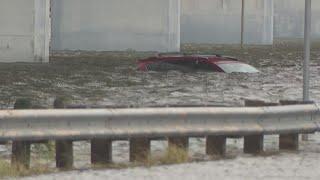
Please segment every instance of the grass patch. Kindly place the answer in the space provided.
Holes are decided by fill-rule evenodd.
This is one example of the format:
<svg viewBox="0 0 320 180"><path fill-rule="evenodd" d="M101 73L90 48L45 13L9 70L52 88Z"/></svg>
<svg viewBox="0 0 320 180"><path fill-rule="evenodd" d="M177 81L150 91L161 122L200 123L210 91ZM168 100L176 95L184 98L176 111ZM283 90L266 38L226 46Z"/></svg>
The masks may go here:
<svg viewBox="0 0 320 180"><path fill-rule="evenodd" d="M27 169L21 166L13 167L11 166L10 162L0 159L0 178L11 177L18 177L25 176L38 175L52 172L54 171L47 166L41 165L33 167L29 169Z"/></svg>
<svg viewBox="0 0 320 180"><path fill-rule="evenodd" d="M189 158L188 153L185 149L175 146L171 146L169 147L168 147L165 153L162 157L159 158L159 162L162 164L179 164L189 162Z"/></svg>
<svg viewBox="0 0 320 180"><path fill-rule="evenodd" d="M97 170L102 169L122 169L138 167L148 167L164 165L182 164L185 163L192 161L189 157L188 153L185 149L175 146L170 146L163 155L161 155L154 157L149 156L146 160L142 162L124 163L119 163L101 164L97 164L92 166L92 168Z"/></svg>
<svg viewBox="0 0 320 180"><path fill-rule="evenodd" d="M32 152L38 156L38 159L49 161L53 161L55 158L55 145L54 141L49 141L48 143L40 144L33 144L32 147Z"/></svg>
<svg viewBox="0 0 320 180"><path fill-rule="evenodd" d="M181 164L185 163L190 162L189 154L188 154L187 150L184 149L176 146L171 146L167 148L166 152L162 155L156 156L157 157L152 157L150 156L145 162L139 163L141 164L140 165L149 167L154 166L162 165ZM136 164L137 167L139 164Z"/></svg>

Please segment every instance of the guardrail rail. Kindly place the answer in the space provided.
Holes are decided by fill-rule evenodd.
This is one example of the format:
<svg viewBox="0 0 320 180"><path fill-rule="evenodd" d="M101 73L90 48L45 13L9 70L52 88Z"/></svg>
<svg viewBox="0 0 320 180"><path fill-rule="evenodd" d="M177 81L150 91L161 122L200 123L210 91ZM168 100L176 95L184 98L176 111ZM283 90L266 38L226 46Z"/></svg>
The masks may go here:
<svg viewBox="0 0 320 180"><path fill-rule="evenodd" d="M279 149L298 149L298 140L299 134L308 133L313 133L320 130L320 106L316 104L304 104L275 106L276 104L257 103L247 102L246 106L263 106L261 107L193 107L157 108L103 109L67 109L17 110L0 110L0 142L12 141L12 164L21 164L29 168L30 160L30 144L46 142L50 140L56 141L56 167L67 169L73 167L73 152L72 145L73 141L86 140L91 140L91 160L93 164L100 163L110 163L112 159L112 140L128 139L130 143L130 161L142 161L149 157L150 149L150 139L167 138L170 146L174 145L187 150L189 137L203 137L207 138L206 147L207 155L225 155L226 149L226 138L234 136L244 137L244 153L259 153L263 151L263 135L279 134ZM64 108L64 104L54 106L58 108ZM281 104L291 104L286 101Z"/></svg>

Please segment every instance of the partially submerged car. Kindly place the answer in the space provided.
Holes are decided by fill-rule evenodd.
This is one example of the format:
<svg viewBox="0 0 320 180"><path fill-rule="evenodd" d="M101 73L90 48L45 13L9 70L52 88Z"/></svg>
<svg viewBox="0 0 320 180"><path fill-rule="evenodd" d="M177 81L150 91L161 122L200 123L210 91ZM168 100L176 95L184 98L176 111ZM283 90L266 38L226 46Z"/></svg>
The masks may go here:
<svg viewBox="0 0 320 180"><path fill-rule="evenodd" d="M190 71L209 71L213 72L234 73L256 73L260 71L245 63L239 61L235 58L226 56L218 55L186 55L174 54L170 55L170 54L163 55L159 55L154 57L150 57L146 59L138 60L138 69L142 71L168 71L172 70L185 71L189 72Z"/></svg>

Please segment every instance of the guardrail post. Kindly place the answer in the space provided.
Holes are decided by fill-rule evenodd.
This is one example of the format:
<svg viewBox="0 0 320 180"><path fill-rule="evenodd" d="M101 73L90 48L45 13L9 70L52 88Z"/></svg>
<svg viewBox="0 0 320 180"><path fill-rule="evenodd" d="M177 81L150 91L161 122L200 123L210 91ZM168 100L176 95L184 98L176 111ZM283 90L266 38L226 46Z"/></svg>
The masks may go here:
<svg viewBox="0 0 320 180"><path fill-rule="evenodd" d="M262 152L263 152L264 142L264 135L262 134L256 134L254 135L250 135L244 136L244 153L253 154L258 154ZM276 106L279 104L277 103L273 103L257 100L245 100L245 106L248 107L253 107L272 106Z"/></svg>
<svg viewBox="0 0 320 180"><path fill-rule="evenodd" d="M58 168L67 170L68 169L72 169L73 165L73 142L69 140L57 140L56 143L56 167Z"/></svg>
<svg viewBox="0 0 320 180"><path fill-rule="evenodd" d="M13 141L12 144L12 150L11 165L14 167L21 168L19 167L28 169L30 166L30 149L31 143L28 141ZM32 105L31 100L27 99L17 99L14 105L14 109L31 109L32 107Z"/></svg>
<svg viewBox="0 0 320 180"><path fill-rule="evenodd" d="M311 101L309 102L305 102L293 100L280 100L280 104L283 105L289 105L304 104L310 104L315 103ZM309 137L308 138L308 134L302 134L302 140L304 141L308 141ZM294 138L295 135L292 135L294 136L290 139Z"/></svg>
<svg viewBox="0 0 320 180"><path fill-rule="evenodd" d="M299 148L299 134L280 134L279 139L279 149L284 150L298 150Z"/></svg>
<svg viewBox="0 0 320 180"><path fill-rule="evenodd" d="M131 138L130 141L130 162L146 162L150 156L151 146L151 142L149 138Z"/></svg>
<svg viewBox="0 0 320 180"><path fill-rule="evenodd" d="M28 169L30 166L30 146L31 146L30 142L24 141L14 141L12 144L12 158L11 163L12 161L12 166L18 168L24 168Z"/></svg>
<svg viewBox="0 0 320 180"><path fill-rule="evenodd" d="M299 146L299 134L297 133L293 133L291 134L280 134L279 137L279 149L282 150L298 150ZM286 100L281 100L280 103L282 105L293 105L300 104L302 103L298 101Z"/></svg>
<svg viewBox="0 0 320 180"><path fill-rule="evenodd" d="M56 140L55 147L56 145L56 167L58 168L67 170L68 169L72 169L73 167L73 141L69 140ZM66 106L67 101L65 98L61 97L54 100L54 108L57 109L64 109Z"/></svg>
<svg viewBox="0 0 320 180"><path fill-rule="evenodd" d="M248 136L244 136L244 153L253 154L258 154L262 152L263 152L264 135L249 135Z"/></svg>
<svg viewBox="0 0 320 180"><path fill-rule="evenodd" d="M206 154L211 156L214 155L224 156L226 153L226 136L207 136L206 141Z"/></svg>
<svg viewBox="0 0 320 180"><path fill-rule="evenodd" d="M94 164L102 164L111 163L112 161L112 141L107 139L92 139L91 142L91 163Z"/></svg>
<svg viewBox="0 0 320 180"><path fill-rule="evenodd" d="M189 138L187 137L170 137L169 136L168 141L169 148L179 148L186 151L186 152L188 151L189 143Z"/></svg>

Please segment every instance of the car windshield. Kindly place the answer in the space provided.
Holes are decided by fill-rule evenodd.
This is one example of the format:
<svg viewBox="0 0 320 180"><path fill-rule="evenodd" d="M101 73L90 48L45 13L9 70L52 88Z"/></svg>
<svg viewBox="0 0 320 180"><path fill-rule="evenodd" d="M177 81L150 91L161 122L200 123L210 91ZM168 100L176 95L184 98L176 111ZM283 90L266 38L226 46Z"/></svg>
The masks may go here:
<svg viewBox="0 0 320 180"><path fill-rule="evenodd" d="M247 64L241 63L220 63L222 64L217 64L224 72L229 73L239 72L240 73L255 73L260 72L257 69Z"/></svg>

